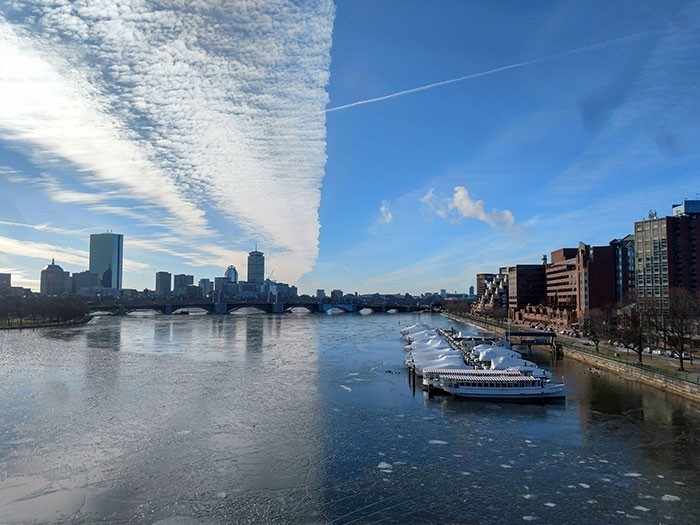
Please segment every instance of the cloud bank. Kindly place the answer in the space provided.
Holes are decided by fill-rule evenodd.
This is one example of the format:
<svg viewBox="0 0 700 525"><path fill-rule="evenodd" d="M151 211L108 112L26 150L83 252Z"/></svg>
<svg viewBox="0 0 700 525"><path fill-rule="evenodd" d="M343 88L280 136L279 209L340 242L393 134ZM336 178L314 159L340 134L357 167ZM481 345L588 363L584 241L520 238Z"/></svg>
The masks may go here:
<svg viewBox="0 0 700 525"><path fill-rule="evenodd" d="M327 105L331 38L335 9L331 0L317 0L298 4L276 0L176 2L164 7L137 0L119 2L55 0L51 2L33 1L4 3L0 12L0 139L33 156L33 161L48 171L51 166L73 166L75 179L87 190L60 195L64 202L100 207L96 210L126 214L125 205L110 202L114 194L147 210L138 210L173 233L198 238L219 238L230 229L211 222L211 211L228 222L242 244L256 238L272 252L285 253L292 281L313 267L318 251L320 188L326 160L324 109ZM314 118L296 118L311 113L318 115Z"/></svg>

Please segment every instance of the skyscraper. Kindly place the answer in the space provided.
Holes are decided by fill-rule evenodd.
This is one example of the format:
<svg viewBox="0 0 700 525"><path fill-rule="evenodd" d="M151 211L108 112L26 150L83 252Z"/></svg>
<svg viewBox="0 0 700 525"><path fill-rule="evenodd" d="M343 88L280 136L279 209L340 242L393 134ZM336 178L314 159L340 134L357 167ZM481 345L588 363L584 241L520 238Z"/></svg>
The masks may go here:
<svg viewBox="0 0 700 525"><path fill-rule="evenodd" d="M157 296L168 296L171 294L171 290L172 276L170 272L161 271L156 273L155 282L155 290Z"/></svg>
<svg viewBox="0 0 700 525"><path fill-rule="evenodd" d="M224 276L228 278L230 282L234 283L238 283L238 272L235 266L231 265L225 270Z"/></svg>
<svg viewBox="0 0 700 525"><path fill-rule="evenodd" d="M90 257L89 266L90 272L98 274L98 285L104 288L114 288L120 290L122 286L123 250L123 235L111 233L90 234Z"/></svg>
<svg viewBox="0 0 700 525"><path fill-rule="evenodd" d="M264 254L256 250L249 252L247 272L247 282L250 284L257 284L262 285L264 281Z"/></svg>

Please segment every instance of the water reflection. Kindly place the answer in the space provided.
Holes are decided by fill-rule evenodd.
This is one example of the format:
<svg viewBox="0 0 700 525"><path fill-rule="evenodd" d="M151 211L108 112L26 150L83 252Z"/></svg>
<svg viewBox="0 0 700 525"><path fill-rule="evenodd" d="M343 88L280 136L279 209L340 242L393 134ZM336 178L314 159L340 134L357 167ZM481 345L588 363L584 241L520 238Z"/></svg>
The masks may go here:
<svg viewBox="0 0 700 525"><path fill-rule="evenodd" d="M556 375L566 374L568 397L566 406L483 403L428 397L406 379L397 323L410 324L418 319L447 326L455 324L438 316L355 316L231 315L103 319L94 326L75 329L86 337L47 339L37 333L3 334L7 350L0 371L4 378L0 438L0 502L4 519L11 521L136 521L199 518L207 522L435 522L514 523L532 515L543 523L587 521L605 523L625 513L647 522L688 522L700 484L697 461L691 451L697 448L697 410L654 390L630 384L611 375L593 375L576 362L555 363Z"/></svg>
<svg viewBox="0 0 700 525"><path fill-rule="evenodd" d="M86 344L87 348L100 349L107 349L117 351L121 349L121 324L115 323L109 318L106 322L91 328L85 332Z"/></svg>

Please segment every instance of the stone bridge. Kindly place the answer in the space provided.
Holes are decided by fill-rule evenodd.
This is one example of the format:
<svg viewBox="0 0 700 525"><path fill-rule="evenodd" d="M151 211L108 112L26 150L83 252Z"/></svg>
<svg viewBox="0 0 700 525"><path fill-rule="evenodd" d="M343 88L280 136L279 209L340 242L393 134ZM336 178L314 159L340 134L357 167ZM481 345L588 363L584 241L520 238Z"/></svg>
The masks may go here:
<svg viewBox="0 0 700 525"><path fill-rule="evenodd" d="M325 313L332 309L337 309L347 313L357 313L364 309L369 309L377 313L391 311L404 312L423 311L425 307L413 305L406 305L382 303L314 303L299 302L273 303L258 301L234 301L214 303L210 302L193 301L187 302L181 301L163 302L156 301L139 303L133 302L117 302L105 304L89 304L90 313L105 312L117 315L125 315L137 311L156 311L162 314L175 314L197 308L205 311L210 314L228 314L244 308L252 308L270 314L279 314L289 312L296 308L304 308L312 313Z"/></svg>

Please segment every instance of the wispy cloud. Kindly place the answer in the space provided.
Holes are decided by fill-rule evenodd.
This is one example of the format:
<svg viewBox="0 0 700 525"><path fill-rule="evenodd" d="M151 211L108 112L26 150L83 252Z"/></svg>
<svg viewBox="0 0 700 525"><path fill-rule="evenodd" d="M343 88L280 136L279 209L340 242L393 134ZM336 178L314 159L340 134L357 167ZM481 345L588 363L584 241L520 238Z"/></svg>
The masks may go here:
<svg viewBox="0 0 700 525"><path fill-rule="evenodd" d="M318 251L320 189L326 160L324 108L327 104L331 38L335 9L331 0L319 0L299 5L278 0L254 0L230 3L200 1L185 8L154 6L130 0L118 4L15 2L0 7L0 138L35 154L35 162L45 166L56 160L67 161L80 171L80 181L87 191L60 194L64 202L78 201L124 216L127 206L103 198L106 192L116 191L121 199L153 208L143 215L155 217L161 226L185 236L218 238L206 213L211 208L235 225L242 243L257 237L274 251L286 252L292 280L313 267ZM311 113L318 116L300 121L294 117Z"/></svg>
<svg viewBox="0 0 700 525"><path fill-rule="evenodd" d="M444 219L459 220L465 218L475 219L486 223L496 230L509 231L515 227L515 217L511 211L494 209L487 211L484 202L480 200L474 200L465 186L456 186L452 197L448 199L439 199L432 188L419 200L434 213Z"/></svg>
<svg viewBox="0 0 700 525"><path fill-rule="evenodd" d="M393 219L393 215L389 208L389 205L387 201L382 201L380 208L380 222L386 224L391 223Z"/></svg>

